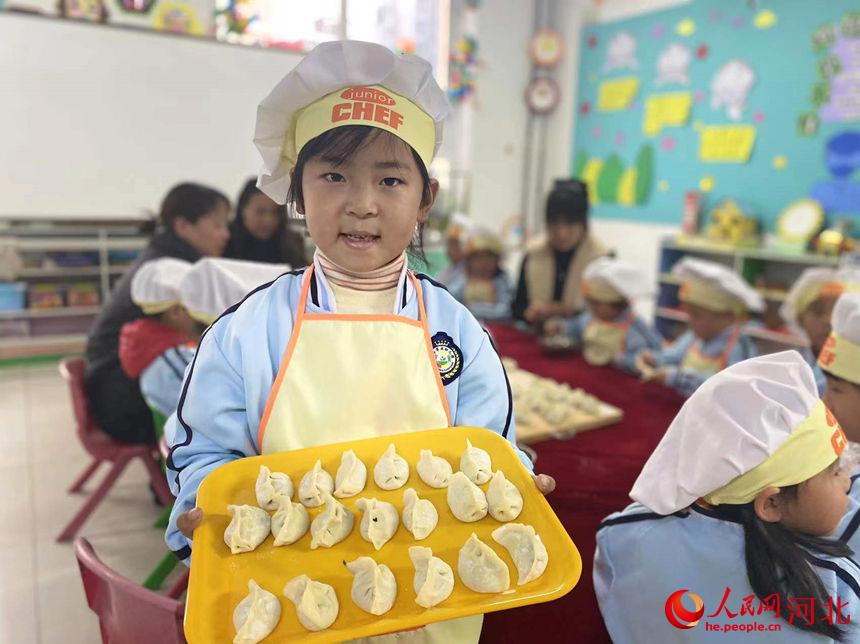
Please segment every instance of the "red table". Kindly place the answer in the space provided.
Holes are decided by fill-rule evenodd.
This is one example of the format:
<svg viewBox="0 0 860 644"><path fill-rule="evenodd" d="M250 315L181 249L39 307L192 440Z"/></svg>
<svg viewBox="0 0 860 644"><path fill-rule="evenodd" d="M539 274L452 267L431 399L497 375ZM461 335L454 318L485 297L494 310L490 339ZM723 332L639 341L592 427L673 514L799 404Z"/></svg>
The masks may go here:
<svg viewBox="0 0 860 644"><path fill-rule="evenodd" d="M658 385L641 383L638 379L613 369L592 367L586 364L579 355L551 356L544 353L533 336L503 325L488 325L500 353L516 360L522 369L582 388L601 399L624 410L625 418L619 424L583 433L565 441L551 440L533 445L538 457L535 472L551 474L556 480L557 488L548 498L554 510L573 539L581 555L583 564L582 575L576 587L566 596L556 601L486 615L481 640L487 643L527 640L600 643L610 641L601 618L592 583L592 565L597 525L606 515L629 504L628 493L645 462L683 402L675 393Z"/></svg>

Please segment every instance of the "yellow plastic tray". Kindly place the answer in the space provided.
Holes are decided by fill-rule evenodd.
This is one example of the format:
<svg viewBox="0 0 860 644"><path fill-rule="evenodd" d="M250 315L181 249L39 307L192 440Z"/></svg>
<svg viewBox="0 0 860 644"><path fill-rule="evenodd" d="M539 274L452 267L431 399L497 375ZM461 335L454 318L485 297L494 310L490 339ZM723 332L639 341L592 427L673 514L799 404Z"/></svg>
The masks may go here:
<svg viewBox="0 0 860 644"><path fill-rule="evenodd" d="M282 608L280 622L265 642L301 641L333 642L415 628L425 624L549 601L567 594L579 580L582 564L578 550L507 440L489 430L471 427L457 427L380 437L240 459L216 469L203 480L196 499L205 516L194 534L193 555L185 618L186 638L193 644L231 642L235 633L232 622L233 609L247 594L247 582L251 578L279 598ZM310 549L310 532L290 546L274 547L271 535L254 551L232 556L222 537L230 521L227 504L256 504L254 488L260 465L289 474L297 490L300 479L319 457L324 468L334 477L345 449L352 449L368 468L368 481L363 493L340 501L356 514L352 534L332 548ZM447 504L446 489L433 489L422 482L415 469L420 449L432 449L434 454L448 459L456 472L468 438L491 455L494 470L501 469L523 494L524 508L515 522L532 525L547 548L550 563L542 576L526 585L516 586L517 571L506 549L491 538L492 531L503 524L488 516L475 523L462 523L454 517ZM402 514L404 489L410 487L435 504L440 524L428 538L417 542L401 523L393 538L378 551L360 536L359 525L362 514L354 506L359 497L373 497L392 503ZM510 569L511 590L500 594L477 594L464 586L457 575L458 551L473 531L503 559ZM375 616L358 609L350 595L353 578L343 564L365 555L391 568L399 588L394 607L383 616ZM298 621L293 603L281 593L287 581L302 573L334 587L341 610L331 628L315 633L305 630ZM413 587L414 569L407 552L411 545L428 546L456 572L453 595L431 610L416 605ZM401 490L381 491L373 481L372 468L391 442L410 465L410 478ZM308 509L312 521L324 508ZM485 493L490 483L481 486Z"/></svg>

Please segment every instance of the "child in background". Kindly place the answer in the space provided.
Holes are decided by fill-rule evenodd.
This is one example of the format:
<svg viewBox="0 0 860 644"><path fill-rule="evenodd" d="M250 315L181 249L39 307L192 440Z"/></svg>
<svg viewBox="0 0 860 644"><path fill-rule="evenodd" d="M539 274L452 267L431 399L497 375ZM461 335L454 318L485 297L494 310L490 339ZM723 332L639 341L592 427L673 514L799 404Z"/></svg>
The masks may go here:
<svg viewBox="0 0 860 644"><path fill-rule="evenodd" d="M761 637L787 644L806 642L857 641L854 622L860 608L860 571L845 543L826 538L835 531L848 501L849 478L840 469L839 457L846 439L833 416L818 397L812 371L797 351L788 351L739 362L706 381L686 402L645 465L629 495L637 502L603 520L598 530L593 575L599 605L613 642L637 643L712 642L715 635L696 621L705 615L708 627L741 628L755 622L770 630ZM690 613L690 597L680 599L689 591L697 609L705 609L675 626L667 619ZM747 641L751 634L740 630L733 635L723 631L720 641ZM810 606L806 617L794 602ZM752 614L740 608L752 605Z"/></svg>
<svg viewBox="0 0 860 644"><path fill-rule="evenodd" d="M438 276L438 280L443 284L447 286L462 278L465 271L465 261L464 246L465 228L463 224L453 221L457 216L452 214L452 221L449 225L446 232L446 253L449 264Z"/></svg>
<svg viewBox="0 0 860 644"><path fill-rule="evenodd" d="M418 243L439 186L426 172L441 143L442 122L450 107L427 62L413 56L399 56L379 44L349 41L324 42L304 56L259 106L255 142L265 161L259 185L277 204L290 200L304 217L317 250L312 266L286 274L253 292L210 326L186 375L177 411L168 422L165 435L172 446L167 462L169 482L176 498L166 535L167 544L186 563L191 558L193 529L205 518L195 504L197 489L204 477L219 466L239 458L362 438L457 425L486 427L509 440L525 466L532 468L527 456L517 449L509 391L502 363L489 338L475 318L440 285L407 269L407 249ZM482 620L479 616L431 625L404 637L443 642L478 642ZM534 480L540 490L551 491L555 481L543 474Z"/></svg>
<svg viewBox="0 0 860 644"><path fill-rule="evenodd" d="M476 318L486 320L510 319L510 305L513 293L509 279L500 266L502 251L502 244L499 236L487 231L474 231L466 241L464 251L464 272L449 283L449 290L454 297L466 306Z"/></svg>
<svg viewBox="0 0 860 644"><path fill-rule="evenodd" d="M720 264L686 256L673 266L672 273L681 279L679 298L689 318L689 329L672 344L658 353L642 352L636 362L643 379L662 383L688 397L708 378L728 366L757 355L757 348L751 339L740 332L750 312L762 312L765 304L760 294L751 287L734 271Z"/></svg>
<svg viewBox="0 0 860 644"><path fill-rule="evenodd" d="M824 394L826 383L824 375L817 362L817 358L831 330L831 316L836 301L849 284L854 284L854 288L860 288L860 272L856 269L839 269L815 267L805 270L791 288L780 310L780 315L793 332L809 340L810 348L801 351L814 371L820 394Z"/></svg>
<svg viewBox="0 0 860 644"><path fill-rule="evenodd" d="M584 273L583 292L589 309L574 318L566 319L555 318L548 320L544 327L545 333L550 336L563 333L582 349L584 359L590 364L597 366L612 365L631 373L637 373L636 356L643 351L659 352L662 345L659 335L635 314L631 305L636 298L647 295L649 290L642 271L634 265L623 260L602 256L589 264Z"/></svg>

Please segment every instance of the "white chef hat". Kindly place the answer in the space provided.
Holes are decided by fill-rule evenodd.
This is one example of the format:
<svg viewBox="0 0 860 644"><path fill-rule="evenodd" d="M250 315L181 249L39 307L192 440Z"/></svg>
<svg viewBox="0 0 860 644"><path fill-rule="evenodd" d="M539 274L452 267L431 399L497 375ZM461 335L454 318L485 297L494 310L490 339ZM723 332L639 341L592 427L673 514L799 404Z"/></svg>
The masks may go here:
<svg viewBox="0 0 860 644"><path fill-rule="evenodd" d="M447 98L434 79L430 63L416 56L395 54L384 46L372 43L346 40L322 43L309 52L275 87L258 106L254 142L263 159L257 186L278 204L285 204L290 179L289 172L294 166L300 150L308 141L333 128L348 125L364 125L376 127L398 136L415 150L428 168L442 141L442 123L450 108Z"/></svg>
<svg viewBox="0 0 860 644"><path fill-rule="evenodd" d="M739 312L747 311L760 312L764 310L764 301L761 295L749 285L733 270L721 264L692 257L684 257L672 267L672 273L683 281L678 295L682 302L688 302L713 311L722 312L734 311Z"/></svg>
<svg viewBox="0 0 860 644"><path fill-rule="evenodd" d="M188 262L173 258L163 257L148 261L141 265L132 278L130 289L131 299L146 315L155 315L165 311L174 305L180 303L179 286L193 265Z"/></svg>
<svg viewBox="0 0 860 644"><path fill-rule="evenodd" d="M801 483L828 467L840 454L847 441L837 421L819 399L812 370L797 351L784 351L736 363L710 378L687 400L645 465L629 495L656 513L667 515L687 507L701 498L714 505L748 503L767 487L781 487Z"/></svg>
<svg viewBox="0 0 860 644"><path fill-rule="evenodd" d="M819 365L826 371L838 377L860 385L860 292L847 292L840 296L834 307L831 319L832 330L822 349L818 358Z"/></svg>
<svg viewBox="0 0 860 644"><path fill-rule="evenodd" d="M290 269L287 265L263 263L221 258L206 257L195 263L180 284L179 291L182 304L186 307L192 317L206 324L210 324L229 307L239 302L251 291L257 287L272 281Z"/></svg>
<svg viewBox="0 0 860 644"><path fill-rule="evenodd" d="M605 257L600 257L589 263L585 270L583 278L583 292L587 297L604 302L613 302L628 301L650 294L650 289L641 269L632 263L620 259Z"/></svg>
<svg viewBox="0 0 860 644"><path fill-rule="evenodd" d="M790 288L785 301L780 309L780 315L793 332L800 335L806 335L799 323L799 318L815 300L821 297L838 297L846 290L860 290L860 269L854 268L845 268L813 267L805 270Z"/></svg>

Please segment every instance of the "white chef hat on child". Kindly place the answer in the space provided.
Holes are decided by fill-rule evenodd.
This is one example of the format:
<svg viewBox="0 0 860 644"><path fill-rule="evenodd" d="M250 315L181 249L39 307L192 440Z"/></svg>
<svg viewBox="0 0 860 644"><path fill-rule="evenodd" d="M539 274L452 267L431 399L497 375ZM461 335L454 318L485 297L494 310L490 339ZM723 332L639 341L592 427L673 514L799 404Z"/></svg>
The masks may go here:
<svg viewBox="0 0 860 644"><path fill-rule="evenodd" d="M799 318L816 299L823 296L838 297L846 289L846 283L852 281L852 271L848 270L825 267L812 267L803 271L799 278L793 283L779 311L782 318L793 332L800 335L806 335L799 323ZM853 280L860 282L860 276L854 275Z"/></svg>
<svg viewBox="0 0 860 644"><path fill-rule="evenodd" d="M258 106L254 142L264 161L256 185L278 204L284 204L290 181L289 171L294 167L301 148L310 140L328 130L347 125L363 125L377 127L398 136L415 150L428 168L442 141L442 123L450 108L446 96L433 77L430 63L416 56L398 55L380 44L347 40L322 43L309 52L275 87Z"/></svg>
<svg viewBox="0 0 860 644"><path fill-rule="evenodd" d="M180 303L179 286L193 265L188 262L173 258L164 257L148 261L141 265L132 278L130 289L131 299L146 315L155 315L165 311L174 305Z"/></svg>
<svg viewBox="0 0 860 644"><path fill-rule="evenodd" d="M650 288L644 277L643 270L632 263L620 259L603 256L594 260L586 267L583 278L583 292L587 297L604 302L618 302L624 300L630 301L638 297L642 297L650 294Z"/></svg>
<svg viewBox="0 0 860 644"><path fill-rule="evenodd" d="M721 264L692 257L684 257L672 267L672 273L683 281L678 295L682 301L692 303L714 311L726 311L740 309L756 312L764 311L764 301L761 295L749 285L733 270Z"/></svg>
<svg viewBox="0 0 860 644"><path fill-rule="evenodd" d="M281 264L261 263L230 259L208 257L200 260L193 265L180 285L179 292L182 303L195 319L209 325L228 308L239 302L249 293L257 287L272 281L289 270L288 266Z"/></svg>
<svg viewBox="0 0 860 644"><path fill-rule="evenodd" d="M748 503L767 487L781 487L801 483L825 469L839 456L847 441L837 421L819 399L812 370L797 351L787 351L738 362L705 381L685 403L645 465L629 495L659 515L667 515L687 507L701 498L714 505Z"/></svg>
<svg viewBox="0 0 860 644"><path fill-rule="evenodd" d="M832 330L822 349L818 358L819 365L826 371L838 377L860 385L860 292L847 292L840 296L834 307L831 319Z"/></svg>

